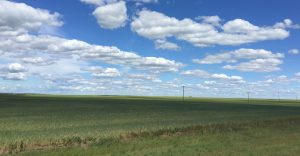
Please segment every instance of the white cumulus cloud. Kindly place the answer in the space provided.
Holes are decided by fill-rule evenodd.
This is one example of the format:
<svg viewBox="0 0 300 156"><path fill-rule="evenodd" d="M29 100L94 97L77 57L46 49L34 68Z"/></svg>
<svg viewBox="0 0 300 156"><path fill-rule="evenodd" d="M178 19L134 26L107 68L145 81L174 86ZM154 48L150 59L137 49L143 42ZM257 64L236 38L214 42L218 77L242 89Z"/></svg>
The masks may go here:
<svg viewBox="0 0 300 156"><path fill-rule="evenodd" d="M126 3L123 1L119 1L121 2L112 3L102 6L97 7L93 13L93 14L97 20L97 21L101 28L114 29L121 27L125 25L128 18L127 16L127 12Z"/></svg>
<svg viewBox="0 0 300 156"><path fill-rule="evenodd" d="M285 39L289 36L289 32L286 29L290 27L266 26L258 26L254 25L247 21L242 19L236 19L229 21L222 25L219 24L221 20L218 16L204 16L196 18L201 20L198 22L188 18L182 19L181 20L174 17L170 17L162 13L156 12L157 11L141 10L137 15L131 23L131 30L142 36L152 40L162 39L166 40L171 37L175 37L179 40L183 40L192 44L195 46L201 47L217 45L239 45L247 43L251 43L260 41Z"/></svg>
<svg viewBox="0 0 300 156"><path fill-rule="evenodd" d="M202 59L196 59L192 60L196 63L203 64L208 64L227 63L234 63L239 61L239 60L263 58L272 58L279 59L284 57L284 54L280 53L274 53L270 51L262 49L250 49L242 48L237 50L228 52L214 54L208 55Z"/></svg>
<svg viewBox="0 0 300 156"><path fill-rule="evenodd" d="M42 27L47 26L51 26L55 27L60 26L64 23L60 20L61 15L57 13L51 13L47 10L39 9L34 8L23 3L15 3L10 1L2 0L0 2L0 35L3 36L11 35L15 35L19 34L23 32L34 31L39 31Z"/></svg>
<svg viewBox="0 0 300 156"><path fill-rule="evenodd" d="M248 72L269 72L276 71L280 70L279 65L283 63L282 58L284 58L284 54L280 53L273 53L273 52L262 49L247 49L243 48L233 51L227 52L209 55L205 57L202 59L194 59L193 61L194 63L203 64L213 64L228 63L231 65L226 65L222 67L225 69L232 70L236 70Z"/></svg>
<svg viewBox="0 0 300 156"><path fill-rule="evenodd" d="M235 70L243 71L248 72L271 72L280 70L280 67L277 67L284 62L283 61L278 59L272 58L268 58L266 59L257 59L251 60L248 62L243 62L236 65L226 65L223 67L224 69Z"/></svg>
<svg viewBox="0 0 300 156"><path fill-rule="evenodd" d="M199 20L203 22L204 23L210 24L216 26L220 26L221 18L219 16L215 15L216 16L199 16L194 19Z"/></svg>
<svg viewBox="0 0 300 156"><path fill-rule="evenodd" d="M188 70L181 72L181 75L196 77L200 78L211 79L219 80L223 81L227 81L237 83L245 83L244 79L240 76L234 76L236 75L230 76L229 76L225 74L213 74L209 73L206 71L198 69L194 69L196 70ZM209 82L211 82L210 80Z"/></svg>
<svg viewBox="0 0 300 156"><path fill-rule="evenodd" d="M211 76L209 73L203 70L195 69L197 70L188 70L181 72L182 75L191 76L199 77L203 78L207 78Z"/></svg>
<svg viewBox="0 0 300 156"><path fill-rule="evenodd" d="M26 79L26 73L25 75L26 69L23 65L22 65L18 63L10 63L12 64L5 65L1 65L0 68L0 77L7 80L22 80Z"/></svg>
<svg viewBox="0 0 300 156"><path fill-rule="evenodd" d="M88 67L81 70L92 72L92 76L102 78L110 78L117 77L121 76L121 74L118 69L114 68L106 68L95 66L90 66L92 67Z"/></svg>
<svg viewBox="0 0 300 156"><path fill-rule="evenodd" d="M38 24L35 28L37 29L49 24L48 22L52 23L54 25L59 26L62 22L55 18L57 13L49 13L49 11L38 12L42 9L33 8L25 4L11 2L7 2L3 3L1 0L0 4L1 8L4 7L8 14L14 14L15 7L28 8L37 14L48 17L48 21L39 18L29 18L21 19L24 21L17 23L9 21L18 21L18 19L23 17L23 15L27 13L27 9L20 9L16 12L20 15L9 15L10 18L0 18L2 23L1 23L0 27L9 28L13 32L20 30L24 30L23 32L7 35L3 34L7 29L0 29L0 49L4 52L1 59L10 60L6 62L17 62L21 61L26 64L28 68L28 72L41 74L42 73L61 74L80 73L82 67L87 66L90 61L105 63L115 65L122 68L129 68L133 70L140 70L154 73L171 72L175 72L184 66L182 63L160 57L147 57L141 56L133 52L123 51L116 47L90 44L86 42L75 39L69 39L55 36L38 34L35 29L23 24L24 23L41 23L41 25ZM50 19L56 19L53 21ZM0 17L4 15L1 14Z"/></svg>
<svg viewBox="0 0 300 156"><path fill-rule="evenodd" d="M290 54L294 54L295 55L300 53L300 51L297 49L292 49L287 52Z"/></svg>
<svg viewBox="0 0 300 156"><path fill-rule="evenodd" d="M171 50L176 51L180 50L180 47L175 43L170 42L163 39L159 39L155 41L155 47L156 49L160 49Z"/></svg>

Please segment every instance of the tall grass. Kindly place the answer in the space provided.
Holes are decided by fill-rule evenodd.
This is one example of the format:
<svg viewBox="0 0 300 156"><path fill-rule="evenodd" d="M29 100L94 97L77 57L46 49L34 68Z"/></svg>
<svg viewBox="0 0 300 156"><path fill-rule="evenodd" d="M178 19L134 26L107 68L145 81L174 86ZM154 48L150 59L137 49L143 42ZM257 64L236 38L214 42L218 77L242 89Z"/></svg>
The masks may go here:
<svg viewBox="0 0 300 156"><path fill-rule="evenodd" d="M155 130L156 131L148 131L144 129L139 131L125 133L115 137L101 138L89 137L83 138L79 136L75 136L71 137L54 140L50 140L49 142L45 142L42 144L36 143L32 143L26 144L22 141L11 143L1 148L0 147L1 154L9 154L18 153L26 151L52 149L69 147L74 146L87 146L93 144L100 144L117 143L123 141L127 141L135 139L160 137L163 136L177 136L196 133L196 134L205 135L219 133L236 132L244 130L248 130L258 128L270 127L275 126L287 126L291 125L300 124L300 118L289 118L285 119L280 119L257 121L253 121L241 123L223 123L217 124L197 125L185 127L172 128Z"/></svg>

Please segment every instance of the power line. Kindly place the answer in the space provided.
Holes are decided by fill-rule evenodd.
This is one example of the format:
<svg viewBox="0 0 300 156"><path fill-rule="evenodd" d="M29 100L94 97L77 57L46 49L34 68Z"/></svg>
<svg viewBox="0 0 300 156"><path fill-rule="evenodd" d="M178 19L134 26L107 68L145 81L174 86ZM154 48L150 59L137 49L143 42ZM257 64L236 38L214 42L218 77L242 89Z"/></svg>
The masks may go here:
<svg viewBox="0 0 300 156"><path fill-rule="evenodd" d="M247 94L248 96L248 104L250 104L250 92L248 90Z"/></svg>
<svg viewBox="0 0 300 156"><path fill-rule="evenodd" d="M279 103L281 99L280 98L280 92L279 91L277 92L278 98Z"/></svg>
<svg viewBox="0 0 300 156"><path fill-rule="evenodd" d="M185 95L185 86L183 84L182 89L182 101L186 100L184 99Z"/></svg>

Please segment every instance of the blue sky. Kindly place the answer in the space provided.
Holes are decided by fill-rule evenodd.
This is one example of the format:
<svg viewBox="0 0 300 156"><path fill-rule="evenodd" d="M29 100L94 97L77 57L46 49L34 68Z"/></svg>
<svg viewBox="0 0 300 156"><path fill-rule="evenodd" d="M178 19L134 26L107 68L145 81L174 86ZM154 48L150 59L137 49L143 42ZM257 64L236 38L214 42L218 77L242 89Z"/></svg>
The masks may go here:
<svg viewBox="0 0 300 156"><path fill-rule="evenodd" d="M300 18L295 16L300 14L299 8L300 4L297 0L279 0L274 2L257 0L247 1L229 0L229 1L209 0L88 0L61 1L45 0L41 1L31 0L23 0L7 1L0 1L0 38L0 92L30 93L71 94L106 94L129 95L169 95L176 96L181 95L181 86L186 85L188 96L214 97L245 97L247 91L251 92L251 97L266 98L295 98L300 92L300 51Z"/></svg>

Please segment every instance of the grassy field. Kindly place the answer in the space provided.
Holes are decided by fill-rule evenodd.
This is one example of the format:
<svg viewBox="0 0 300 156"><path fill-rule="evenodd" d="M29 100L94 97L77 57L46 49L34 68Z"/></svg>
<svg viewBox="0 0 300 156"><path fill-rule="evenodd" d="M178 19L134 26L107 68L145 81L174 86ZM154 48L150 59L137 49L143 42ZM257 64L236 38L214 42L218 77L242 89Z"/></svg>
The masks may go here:
<svg viewBox="0 0 300 156"><path fill-rule="evenodd" d="M294 147L299 145L299 141L292 142L288 137L299 137L300 103L292 100L268 100L254 99L249 102L244 99L221 99L199 98L187 98L185 102L181 102L181 98L171 97L142 97L108 96L66 96L44 95L20 95L0 94L0 153L16 153L24 151L25 155L42 154L34 150L47 150L43 154L55 155L59 153L85 155L81 152L91 152L87 155L119 155L129 148L127 155L168 155L196 155L203 150L216 151L210 153L217 156L219 151L229 155L232 150L225 148L241 144L242 145L231 149L249 152L256 142L264 144L264 140L278 140L277 144L271 142L270 148L260 149L262 153L282 145L289 147L291 152L297 152ZM251 143L247 140L248 136L254 136ZM84 150L80 148L71 148L75 146L83 146ZM205 131L216 132L203 135ZM184 133L190 129L194 130L190 133ZM53 151L48 149L59 148ZM227 145L226 139L230 139ZM60 147L72 147L66 149ZM138 151L145 151L139 154ZM177 137L167 137L178 135ZM174 146L179 147L174 150Z"/></svg>
<svg viewBox="0 0 300 156"><path fill-rule="evenodd" d="M106 142L101 144L94 144L87 148L80 146L63 149L57 149L49 151L38 151L23 153L22 156L37 156L41 155L46 156L68 155L73 156L83 156L87 155L92 156L139 156L143 155L148 156L197 156L201 155L208 156L261 156L298 156L300 152L300 122L296 122L298 123L290 124L268 125L264 127L258 127L244 130L213 133L202 134L197 131L181 134L177 134L161 135L153 137L145 137L128 140Z"/></svg>

